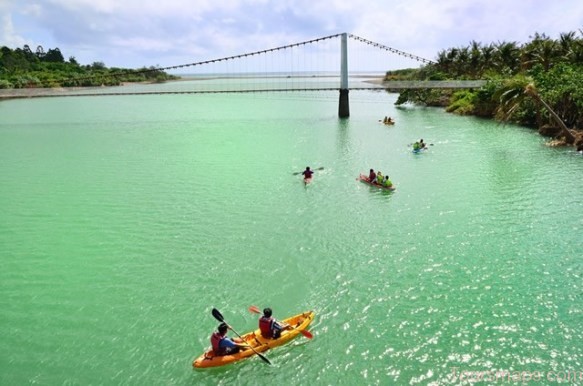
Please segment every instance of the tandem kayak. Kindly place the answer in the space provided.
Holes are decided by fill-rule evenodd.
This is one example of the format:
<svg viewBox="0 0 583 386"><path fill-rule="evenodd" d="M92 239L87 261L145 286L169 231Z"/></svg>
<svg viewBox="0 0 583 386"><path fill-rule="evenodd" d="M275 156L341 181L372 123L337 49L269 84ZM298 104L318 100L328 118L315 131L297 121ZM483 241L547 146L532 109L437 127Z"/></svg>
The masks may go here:
<svg viewBox="0 0 583 386"><path fill-rule="evenodd" d="M382 189L392 191L393 191L397 188L394 185L394 183L392 186L388 187L375 183L371 183L368 177L369 176L363 175L365 174L360 174L359 179L360 181L372 186Z"/></svg>
<svg viewBox="0 0 583 386"><path fill-rule="evenodd" d="M312 310L302 313L280 321L294 327L283 330L280 337L276 339L266 338L262 337L259 329L242 335L243 340L251 346L258 352L263 352L267 350L287 343L299 335L301 331L306 329L314 318L315 314ZM205 368L221 366L225 365L254 356L255 352L248 347L234 354L220 356L216 356L211 348L194 360L193 367L198 368Z"/></svg>

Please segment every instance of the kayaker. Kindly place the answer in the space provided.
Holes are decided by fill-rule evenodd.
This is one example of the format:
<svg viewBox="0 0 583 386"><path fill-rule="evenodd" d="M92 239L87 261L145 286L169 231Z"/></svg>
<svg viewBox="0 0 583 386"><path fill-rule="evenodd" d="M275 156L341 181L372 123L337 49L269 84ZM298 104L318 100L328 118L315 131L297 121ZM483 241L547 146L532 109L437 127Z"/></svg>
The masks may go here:
<svg viewBox="0 0 583 386"><path fill-rule="evenodd" d="M307 166L305 170L301 173L304 175L304 180L306 180L312 178L313 171L311 170L309 166Z"/></svg>
<svg viewBox="0 0 583 386"><path fill-rule="evenodd" d="M388 174L387 177L386 175L382 184L383 186L388 187L392 187L393 183L392 185L391 179L390 181Z"/></svg>
<svg viewBox="0 0 583 386"><path fill-rule="evenodd" d="M421 149L425 148L426 146L426 145L423 140L424 139L420 139L419 144Z"/></svg>
<svg viewBox="0 0 583 386"><path fill-rule="evenodd" d="M376 174L373 169L370 169L369 176L369 182L374 183L375 183L377 177Z"/></svg>
<svg viewBox="0 0 583 386"><path fill-rule="evenodd" d="M382 184L383 182L383 176L381 171L378 171L377 174L376 179L376 183L378 184Z"/></svg>
<svg viewBox="0 0 583 386"><path fill-rule="evenodd" d="M233 354L237 353L243 348L248 347L248 345L240 342L242 341L236 341L226 336L229 326L225 323L221 323L218 327L217 331L212 334L210 339L213 351L217 356L221 356Z"/></svg>
<svg viewBox="0 0 583 386"><path fill-rule="evenodd" d="M280 324L272 315L272 308L265 308L263 311L263 316L259 320L259 328L261 331L261 335L265 338L271 338L276 339L280 337L281 331L287 327L287 326Z"/></svg>

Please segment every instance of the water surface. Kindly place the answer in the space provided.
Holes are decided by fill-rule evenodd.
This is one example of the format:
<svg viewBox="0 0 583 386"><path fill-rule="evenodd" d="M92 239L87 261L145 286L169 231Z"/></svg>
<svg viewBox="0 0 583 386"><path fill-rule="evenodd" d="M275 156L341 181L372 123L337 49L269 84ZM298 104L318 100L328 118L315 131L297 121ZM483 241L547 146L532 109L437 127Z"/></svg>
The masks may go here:
<svg viewBox="0 0 583 386"><path fill-rule="evenodd" d="M437 108L393 107L396 96L369 91L351 91L351 118L338 120L337 92L83 97L13 100L0 102L0 331L0 384L166 384L458 384L451 371L583 371L582 296L583 158L569 149L549 148L534 131L472 118L449 115ZM221 369L195 372L191 361L209 345L208 337L217 324L209 312L215 306L240 334L256 327L256 317L246 310L250 305L271 306L280 318L313 308L317 312L311 341L302 338L265 354L275 366L253 359ZM393 193L378 190L355 180L371 167L390 175L398 189ZM323 166L308 188L292 173ZM419 137L431 144L428 151L415 156L408 145ZM377 121L388 114L397 124L387 127Z"/></svg>

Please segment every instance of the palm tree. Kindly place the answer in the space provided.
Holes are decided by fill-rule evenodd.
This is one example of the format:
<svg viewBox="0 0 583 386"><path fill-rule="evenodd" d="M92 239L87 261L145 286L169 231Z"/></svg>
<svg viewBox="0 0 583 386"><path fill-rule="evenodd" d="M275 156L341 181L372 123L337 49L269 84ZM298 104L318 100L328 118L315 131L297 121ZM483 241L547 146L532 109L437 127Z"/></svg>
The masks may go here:
<svg viewBox="0 0 583 386"><path fill-rule="evenodd" d="M469 69L472 79L475 79L481 76L482 58L482 50L481 43L477 42L475 40L470 43L470 67Z"/></svg>
<svg viewBox="0 0 583 386"><path fill-rule="evenodd" d="M559 44L544 34L540 34L536 33L532 41L523 48L523 54L522 63L524 68L531 68L536 64L541 64L546 72L551 68L551 67L561 56L561 48Z"/></svg>
<svg viewBox="0 0 583 386"><path fill-rule="evenodd" d="M495 47L495 55L497 67L499 72L507 74L514 74L518 73L520 60L519 58L520 54L520 50L516 42L498 42Z"/></svg>
<svg viewBox="0 0 583 386"><path fill-rule="evenodd" d="M568 59L572 57L574 53L574 47L576 44L577 40L576 36L576 32L572 31L567 33L561 33L559 40L559 45L561 53L564 59Z"/></svg>
<svg viewBox="0 0 583 386"><path fill-rule="evenodd" d="M571 144L575 142L575 138L566 125L556 112L552 109L550 105L544 101L536 89L532 80L527 77L513 77L493 96L500 100L499 113L501 113L502 119L507 122L517 110L525 101L526 97L532 98L538 107L537 112L538 117L540 113L541 106L545 108L549 113L552 119L561 129L560 135L564 137L566 142Z"/></svg>
<svg viewBox="0 0 583 386"><path fill-rule="evenodd" d="M487 71L493 69L494 65L494 61L495 47L491 44L482 47L481 61L480 68L482 74Z"/></svg>

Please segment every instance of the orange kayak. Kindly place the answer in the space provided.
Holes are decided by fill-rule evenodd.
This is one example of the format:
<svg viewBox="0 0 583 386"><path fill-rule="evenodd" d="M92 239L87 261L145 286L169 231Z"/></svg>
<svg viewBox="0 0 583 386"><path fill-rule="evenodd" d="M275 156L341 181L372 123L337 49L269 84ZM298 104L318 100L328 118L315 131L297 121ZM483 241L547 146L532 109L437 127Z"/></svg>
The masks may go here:
<svg viewBox="0 0 583 386"><path fill-rule="evenodd" d="M301 331L306 329L314 318L315 314L312 310L302 313L280 321L291 326L290 328L283 330L280 337L276 339L262 337L259 329L242 335L243 340L257 351L261 353L270 349L287 343L299 335ZM248 347L234 354L221 356L216 356L211 348L194 360L193 367L198 368L204 368L222 366L254 356L255 352Z"/></svg>
<svg viewBox="0 0 583 386"><path fill-rule="evenodd" d="M371 186L378 187L378 188L387 190L392 191L396 189L397 188L393 185L389 187L384 186L377 183L371 183L368 177L369 176L363 175L365 174L360 174L359 179L360 181L365 183Z"/></svg>

